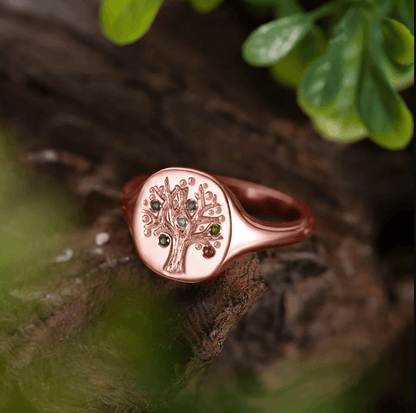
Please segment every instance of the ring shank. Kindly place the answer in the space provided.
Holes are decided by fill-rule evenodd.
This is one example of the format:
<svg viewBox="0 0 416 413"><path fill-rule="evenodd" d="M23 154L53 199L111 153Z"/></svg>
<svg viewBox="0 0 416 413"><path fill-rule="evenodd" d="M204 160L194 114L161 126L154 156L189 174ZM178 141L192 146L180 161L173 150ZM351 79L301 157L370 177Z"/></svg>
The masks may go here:
<svg viewBox="0 0 416 413"><path fill-rule="evenodd" d="M248 214L262 214L276 218L280 218L284 221L289 222L297 220L309 212L309 208L299 200L287 194L274 189L269 188L262 185L229 177L213 175L219 180L230 188ZM273 221L264 221L258 220L250 215L251 219L261 222L267 222L268 225L273 225Z"/></svg>
<svg viewBox="0 0 416 413"><path fill-rule="evenodd" d="M233 214L236 218L239 212L244 218L237 221L236 225L233 225L231 242L227 259L224 265L228 265L248 252L263 250L279 246L289 245L303 241L312 235L316 223L316 219L310 208L298 199L290 195L262 185L229 177L215 176L217 180L224 184L224 188L229 192L229 196L235 205L230 205L231 209L238 209ZM284 222L263 221L250 215L247 210L253 213L262 213L270 216L286 218Z"/></svg>

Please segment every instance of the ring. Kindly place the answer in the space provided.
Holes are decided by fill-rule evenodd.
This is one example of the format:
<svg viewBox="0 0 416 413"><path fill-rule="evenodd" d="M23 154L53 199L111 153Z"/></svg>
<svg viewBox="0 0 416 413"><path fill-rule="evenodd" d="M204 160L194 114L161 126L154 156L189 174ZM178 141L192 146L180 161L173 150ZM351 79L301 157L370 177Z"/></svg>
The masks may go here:
<svg viewBox="0 0 416 413"><path fill-rule="evenodd" d="M154 272L167 278L186 283L194 283L208 280L218 275L238 259L253 252L279 246L289 245L305 240L313 234L316 219L309 207L293 196L261 185L229 177L208 174L197 169L170 167L151 174L138 176L129 181L121 193L120 206L129 228L137 253L144 263ZM283 218L284 221L264 221L250 215L248 212Z"/></svg>

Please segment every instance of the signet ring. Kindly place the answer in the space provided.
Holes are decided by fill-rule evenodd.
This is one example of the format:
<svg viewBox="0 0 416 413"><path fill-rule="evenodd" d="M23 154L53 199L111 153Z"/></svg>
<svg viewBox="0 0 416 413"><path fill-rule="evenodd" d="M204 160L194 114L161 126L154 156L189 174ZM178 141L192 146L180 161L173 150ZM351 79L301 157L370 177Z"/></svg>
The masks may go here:
<svg viewBox="0 0 416 413"><path fill-rule="evenodd" d="M179 167L170 167L152 174L140 175L130 180L125 186L121 194L120 205L128 226L137 252L142 261L154 272L169 279L187 283L201 282L216 277L238 259L253 252L300 242L310 237L314 231L316 219L309 207L295 197L280 191L258 184L234 178L211 174L195 169ZM249 213L273 217L274 221L263 221ZM285 221L275 221L281 217Z"/></svg>

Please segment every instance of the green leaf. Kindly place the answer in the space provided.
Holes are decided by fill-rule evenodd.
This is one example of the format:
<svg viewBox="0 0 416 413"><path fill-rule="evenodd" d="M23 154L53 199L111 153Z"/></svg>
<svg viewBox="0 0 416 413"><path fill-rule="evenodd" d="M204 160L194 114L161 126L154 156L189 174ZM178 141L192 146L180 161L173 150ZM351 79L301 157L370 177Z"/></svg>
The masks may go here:
<svg viewBox="0 0 416 413"><path fill-rule="evenodd" d="M100 18L101 28L105 35L112 41L121 45L131 44L145 35L150 28L164 0L104 0L100 9Z"/></svg>
<svg viewBox="0 0 416 413"><path fill-rule="evenodd" d="M343 50L336 47L334 42L331 43L326 53L308 67L302 80L301 88L302 98L306 104L313 108L318 108L331 106L332 102L339 92L341 88L343 72L342 67L342 62L341 58Z"/></svg>
<svg viewBox="0 0 416 413"><path fill-rule="evenodd" d="M364 138L368 133L364 125L357 112L354 101L358 76L358 71L361 54L363 46L363 31L360 25L354 36L344 49L342 57L344 65L344 73L340 91L331 106L318 108L312 107L306 104L302 97L302 89L298 87L297 96L297 101L302 110L310 117L314 128L324 139L333 140L351 143ZM358 18L361 18L359 13Z"/></svg>
<svg viewBox="0 0 416 413"><path fill-rule="evenodd" d="M387 54L401 65L407 65L414 61L414 38L406 26L396 20L388 18L384 18L381 25L384 35L384 48Z"/></svg>
<svg viewBox="0 0 416 413"><path fill-rule="evenodd" d="M274 8L274 13L276 18L279 18L284 16L291 15L297 13L304 13L305 11L304 7L300 4L298 0L290 0L292 1L284 0L272 0L272 1Z"/></svg>
<svg viewBox="0 0 416 413"><path fill-rule="evenodd" d="M316 27L305 36L291 52L269 68L269 72L272 78L277 82L289 88L297 88L301 83L306 69L310 64L324 53L327 47L327 44L322 29Z"/></svg>
<svg viewBox="0 0 416 413"><path fill-rule="evenodd" d="M305 104L311 108L320 108L332 106L334 100L340 91L344 74L344 58L345 50L349 44L359 26L360 14L357 9L350 9L334 30L336 34L330 41L328 49L326 53L309 66L305 72L302 82L301 89L301 96Z"/></svg>
<svg viewBox="0 0 416 413"><path fill-rule="evenodd" d="M395 3L395 9L390 17L394 18L405 25L408 28L412 35L414 35L414 0L395 0L394 5Z"/></svg>
<svg viewBox="0 0 416 413"><path fill-rule="evenodd" d="M358 112L368 131L371 139L386 149L402 149L410 142L413 130L413 116L385 74L382 62L383 48L383 33L381 23L373 17L375 16L367 11L363 15L364 43L364 50L361 58L358 83L357 87L356 104Z"/></svg>
<svg viewBox="0 0 416 413"><path fill-rule="evenodd" d="M394 6L394 2L398 0L379 0L377 3L378 11L380 15L380 16L385 17L389 16Z"/></svg>
<svg viewBox="0 0 416 413"><path fill-rule="evenodd" d="M275 81L289 88L296 89L301 83L305 70L310 63L315 60L325 52L327 44L323 31L319 26L315 26L289 53L269 68L269 74ZM279 18L297 13L305 13L304 9L297 0L288 1L286 0L272 0L274 8L274 14L276 18Z"/></svg>
<svg viewBox="0 0 416 413"><path fill-rule="evenodd" d="M397 91L402 90L410 86L414 83L414 61L406 65L399 64L392 54L386 50L386 44L384 39L383 49L384 47L384 53L382 53L380 61L382 65L384 71L388 79L394 86Z"/></svg>
<svg viewBox="0 0 416 413"><path fill-rule="evenodd" d="M224 0L190 0L190 3L193 9L200 13L207 13L212 11L216 9Z"/></svg>
<svg viewBox="0 0 416 413"><path fill-rule="evenodd" d="M268 19L272 14L272 0L241 0L245 8L246 9L252 14L256 16L261 18Z"/></svg>
<svg viewBox="0 0 416 413"><path fill-rule="evenodd" d="M312 18L308 15L303 13L299 13L272 21L257 28L247 38L242 47L242 54L245 61L254 66L270 66L288 54L309 31L314 27Z"/></svg>
<svg viewBox="0 0 416 413"><path fill-rule="evenodd" d="M344 74L341 89L331 106L323 108L314 108L307 105L301 97L301 88L298 89L298 102L303 111L309 115L315 129L322 135L324 139L341 141L350 143L365 138L370 134L369 138L386 148L393 149L403 147L409 142L412 132L412 116L393 87L388 81L388 72L384 73L384 67L393 67L382 48L383 35L381 28L374 30L370 40L364 36L365 25L360 25L358 30L345 49L342 57L344 64ZM391 130L378 133L377 129L369 130L367 122L367 117L358 106L357 92L361 94L361 98L365 99L369 92L363 89L359 83L360 68L368 68L368 61L362 62L361 57L371 55L371 62L377 62L378 68L381 74L385 79L384 85L390 86L390 99L395 102L392 106L397 109L396 114L397 122L393 122L393 126L389 125ZM367 105L372 110L372 106L381 104L379 95L367 99ZM409 77L408 68L395 63L400 68L395 71L400 79L400 69L407 69L402 73ZM378 23L372 14L367 20L377 27ZM370 115L370 123L377 123L372 120Z"/></svg>
<svg viewBox="0 0 416 413"><path fill-rule="evenodd" d="M400 91L414 84L414 62L408 65L401 65L394 60L393 60L385 53L381 62L386 75L388 79L394 86L397 91Z"/></svg>
<svg viewBox="0 0 416 413"><path fill-rule="evenodd" d="M411 113L401 98L389 82L380 66L373 58L370 53L365 52L362 57L361 67L359 77L357 100L356 102L359 114L370 134L371 138L381 146L388 149L401 149L405 147L411 139L412 135L413 122Z"/></svg>
<svg viewBox="0 0 416 413"><path fill-rule="evenodd" d="M315 130L320 133L323 139L330 141L334 141L346 143L353 143L364 139L368 135L368 131L356 111L355 107L352 104L345 107L346 111L344 112L338 110L326 113L311 115L312 124Z"/></svg>

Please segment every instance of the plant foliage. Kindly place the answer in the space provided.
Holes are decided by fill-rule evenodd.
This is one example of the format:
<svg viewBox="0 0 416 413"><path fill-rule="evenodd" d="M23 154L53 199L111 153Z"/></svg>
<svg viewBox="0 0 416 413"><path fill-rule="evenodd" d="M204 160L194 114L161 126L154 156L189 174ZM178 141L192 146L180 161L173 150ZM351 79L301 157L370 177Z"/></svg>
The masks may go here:
<svg viewBox="0 0 416 413"><path fill-rule="evenodd" d="M272 20L259 26L247 37L242 46L242 57L251 66L268 67L273 79L287 87L296 88L298 104L311 119L314 126L324 138L347 142L352 142L368 137L382 147L392 150L402 149L409 144L413 134L413 117L398 92L414 82L414 2L410 0L335 0L307 13L297 0L243 0L246 7L254 13L263 16L274 16ZM163 0L103 0L100 16L102 30L113 41L119 44L129 44L139 39L148 31L160 8ZM201 13L207 13L217 8L224 0L189 0L190 7ZM323 19L329 20L327 33L317 23Z"/></svg>

